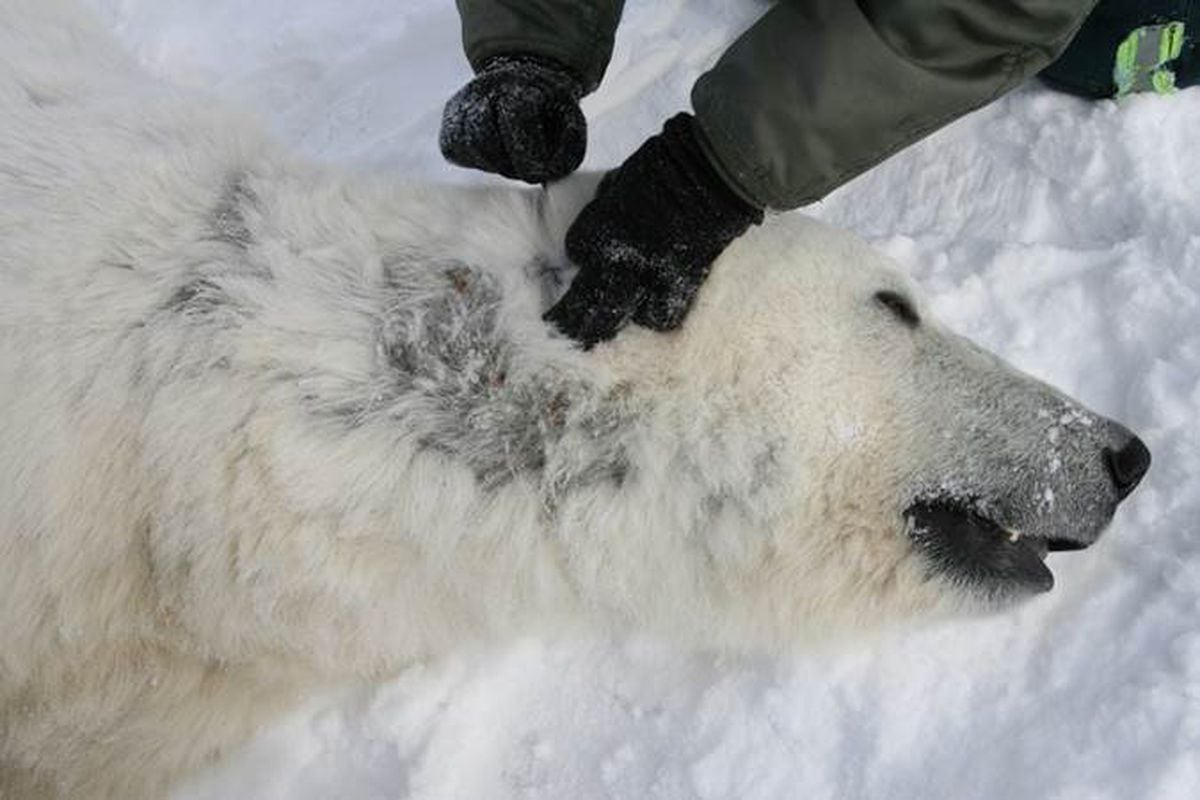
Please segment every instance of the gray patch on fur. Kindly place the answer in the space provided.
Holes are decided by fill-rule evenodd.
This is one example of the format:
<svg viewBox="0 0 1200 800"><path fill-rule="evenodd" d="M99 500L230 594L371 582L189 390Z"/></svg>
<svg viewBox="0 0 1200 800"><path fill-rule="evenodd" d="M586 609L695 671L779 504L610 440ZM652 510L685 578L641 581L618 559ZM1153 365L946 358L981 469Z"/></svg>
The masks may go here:
<svg viewBox="0 0 1200 800"><path fill-rule="evenodd" d="M178 288L162 306L162 311L194 318L208 317L231 305L232 301L222 288L208 278L199 278L190 281Z"/></svg>
<svg viewBox="0 0 1200 800"><path fill-rule="evenodd" d="M161 324L176 325L180 319L187 325L217 330L231 330L241 327L253 313L253 309L233 293L222 279L229 276L232 281L240 280L240 275L227 276L217 272L194 274L177 287L157 308L154 314L147 320L152 330Z"/></svg>
<svg viewBox="0 0 1200 800"><path fill-rule="evenodd" d="M733 512L747 519L756 518L756 507L765 495L778 486L782 481L779 451L782 445L778 440L764 442L762 451L754 455L750 463L749 483L734 485L715 483L704 477L706 471L693 461L685 461L680 468L689 474L698 485L706 485L709 489L700 502L700 512L695 522L695 530L700 533L717 517L726 512Z"/></svg>
<svg viewBox="0 0 1200 800"><path fill-rule="evenodd" d="M247 182L247 176L240 172L230 175L216 205L210 213L208 220L209 239L245 251L254 240L248 225L245 213L247 208L253 206L257 201L257 197Z"/></svg>
<svg viewBox="0 0 1200 800"><path fill-rule="evenodd" d="M255 239L247 221L247 214L258 202L257 194L249 187L247 173L236 171L228 174L216 203L204 219L200 241L221 246L218 250L207 247L188 271L189 276L160 306L161 311L186 317L191 321L234 325L247 315L248 309L234 298L224 284L247 278L269 280L272 276L266 267L253 261L247 251Z"/></svg>
<svg viewBox="0 0 1200 800"><path fill-rule="evenodd" d="M326 408L353 425L380 414L399 420L422 448L442 453L467 464L482 487L493 490L519 478L537 481L548 510L565 494L580 487L605 483L620 487L632 470L623 440L634 414L619 396L602 394L584 383L545 371L522 370L515 347L500 325L501 291L495 278L459 263L432 264L419 258L395 257L384 265L390 303L383 311L379 334L381 374L371 398Z"/></svg>

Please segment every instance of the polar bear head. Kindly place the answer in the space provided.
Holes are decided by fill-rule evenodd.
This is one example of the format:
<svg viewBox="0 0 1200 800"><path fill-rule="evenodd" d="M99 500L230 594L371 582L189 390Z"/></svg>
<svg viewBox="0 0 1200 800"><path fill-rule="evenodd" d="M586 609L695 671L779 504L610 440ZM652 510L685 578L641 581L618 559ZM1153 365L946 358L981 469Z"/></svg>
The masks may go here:
<svg viewBox="0 0 1200 800"><path fill-rule="evenodd" d="M608 363L660 392L661 403L673 404L696 449L719 437L762 442L773 468L763 468L764 458L747 459L742 503L770 506L769 545L744 557L754 565L747 580L766 594L753 616L781 615L774 624L835 617L842 628L847 614L866 622L939 610L996 609L1053 588L1053 577L1045 562L1048 552L1083 549L1094 543L1150 465L1148 449L1132 433L941 326L894 263L854 237L793 213L771 219L732 245L718 262L683 329L668 336L630 329L607 349ZM775 482L778 494L762 487Z"/></svg>

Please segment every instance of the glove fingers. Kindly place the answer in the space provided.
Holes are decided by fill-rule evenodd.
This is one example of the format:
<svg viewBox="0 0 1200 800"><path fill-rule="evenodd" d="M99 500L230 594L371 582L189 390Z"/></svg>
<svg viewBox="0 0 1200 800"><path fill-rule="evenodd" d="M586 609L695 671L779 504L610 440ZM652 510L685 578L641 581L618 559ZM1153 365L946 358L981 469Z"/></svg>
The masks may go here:
<svg viewBox="0 0 1200 800"><path fill-rule="evenodd" d="M713 262L731 241L762 219L763 211L741 199L716 171L704 151L690 115L680 114L667 121L661 133L645 141L621 166L604 177L592 201L582 209L564 237L568 258L580 266L579 284L550 315L563 331L589 345L611 336L629 320L659 332L680 327Z"/></svg>
<svg viewBox="0 0 1200 800"><path fill-rule="evenodd" d="M453 163L498 174L531 183L542 183L569 175L581 163L586 149L586 122L569 82L533 68L520 72L515 68L480 75L451 97L444 109L439 141L443 155Z"/></svg>
<svg viewBox="0 0 1200 800"><path fill-rule="evenodd" d="M573 99L561 97L548 91L533 103L511 103L500 117L500 127L512 173L508 176L534 183L542 183L564 177L578 167L583 158L586 147L586 120Z"/></svg>
<svg viewBox="0 0 1200 800"><path fill-rule="evenodd" d="M507 98L509 102L495 104L494 113L498 135L497 139L504 149L504 169L496 170L508 178L523 180L530 183L541 183L546 170L545 159L547 145L540 115L526 105L516 105ZM542 99L522 98L536 106ZM528 91L542 94L534 89Z"/></svg>
<svg viewBox="0 0 1200 800"><path fill-rule="evenodd" d="M691 305L691 297L683 298L660 295L648 295L638 307L632 317L632 321L640 326L661 332L677 329L686 317Z"/></svg>
<svg viewBox="0 0 1200 800"><path fill-rule="evenodd" d="M451 162L460 166L494 172L512 171L504 150L502 137L499 133L497 110L488 96L480 93L478 85L472 82L451 97L445 106L439 136L439 146L444 157Z"/></svg>
<svg viewBox="0 0 1200 800"><path fill-rule="evenodd" d="M559 301L544 314L543 319L552 323L565 335L580 342L586 350L598 343L613 338L619 330L627 324L642 298L644 293L640 287L613 285L607 273L593 274L580 273L575 279L568 290Z"/></svg>
<svg viewBox="0 0 1200 800"><path fill-rule="evenodd" d="M547 152L544 160L546 175L543 181L559 179L575 171L582 162L586 150L587 130L586 119L578 105L572 102L569 106L564 107L561 112L547 120L547 129L542 133L547 144Z"/></svg>
<svg viewBox="0 0 1200 800"><path fill-rule="evenodd" d="M711 264L706 264L701 268L688 272L659 274L647 289L646 295L633 316L633 320L636 324L658 331L669 331L679 327L688 314L701 286L710 272Z"/></svg>

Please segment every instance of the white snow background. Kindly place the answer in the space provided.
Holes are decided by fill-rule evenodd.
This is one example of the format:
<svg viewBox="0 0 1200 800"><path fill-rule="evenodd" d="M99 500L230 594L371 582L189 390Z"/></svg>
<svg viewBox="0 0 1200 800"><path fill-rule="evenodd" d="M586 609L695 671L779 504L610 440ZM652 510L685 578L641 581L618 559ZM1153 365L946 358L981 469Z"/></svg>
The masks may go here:
<svg viewBox="0 0 1200 800"><path fill-rule="evenodd" d="M1154 454L1154 468L1098 545L1085 553L1050 555L1058 587L1013 614L896 634L785 660L734 659L644 640L519 641L413 668L388 686L317 701L176 794L177 800L549 799L1008 798L1192 800L1200 795L1200 405L1200 89L1121 102L1086 103L1031 85L909 149L805 212L858 232L905 264L931 297L940 316L977 341L1141 433ZM255 110L281 139L322 161L405 179L487 181L443 164L436 147L441 103L469 77L451 0L90 0L151 71ZM721 0L631 0L604 85L583 103L591 124L588 167L612 167L686 102L691 82L767 4Z"/></svg>

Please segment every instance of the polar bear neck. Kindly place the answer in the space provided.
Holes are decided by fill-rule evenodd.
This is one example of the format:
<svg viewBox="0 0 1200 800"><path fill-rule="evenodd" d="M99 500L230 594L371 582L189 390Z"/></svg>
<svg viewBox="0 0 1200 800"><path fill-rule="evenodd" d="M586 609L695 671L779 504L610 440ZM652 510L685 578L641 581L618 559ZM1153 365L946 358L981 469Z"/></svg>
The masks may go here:
<svg viewBox="0 0 1200 800"><path fill-rule="evenodd" d="M167 360L140 370L149 382L218 381L237 374L232 386L258 385L253 398L224 396L230 438L252 456L212 454L211 459L256 464L241 474L256 502L288 510L295 524L337 519L336 537L362 540L386 528L389 536L442 550L504 542L512 556L585 541L609 543L588 551L656 559L692 583L733 528L763 527L774 510L784 448L765 430L745 430L749 421L727 409L720 396L678 391L625 370L601 353L584 353L554 334L539 318L547 302L545 209L525 194L422 191L419 195L345 184L323 175L260 170L232 171L212 189L194 247L206 256L171 259L189 266L164 293L148 342L184 331L191 340L185 365L172 349ZM543 608L563 605L557 591L529 601ZM598 587L603 581L564 578L545 584ZM624 601L655 591L629 592L627 586L607 593ZM216 427L212 411L197 427L211 431ZM453 227L469 210L478 223ZM604 568L559 563L565 571ZM587 605L613 605L591 596Z"/></svg>

